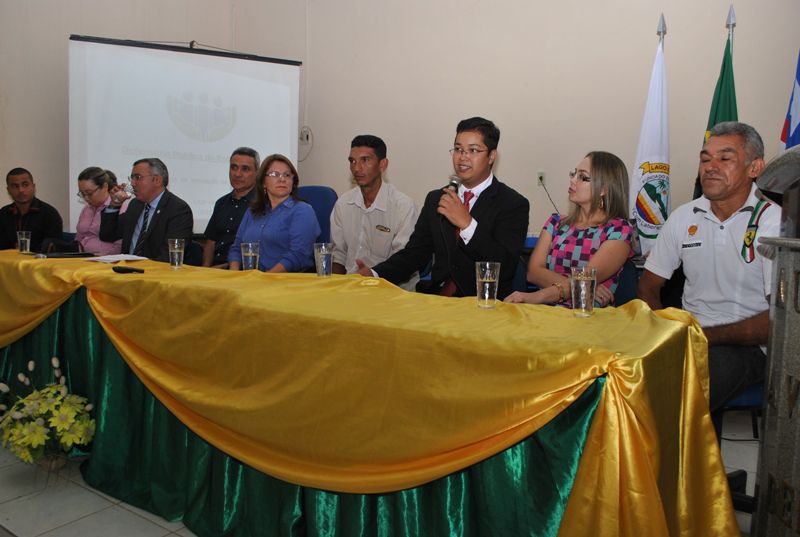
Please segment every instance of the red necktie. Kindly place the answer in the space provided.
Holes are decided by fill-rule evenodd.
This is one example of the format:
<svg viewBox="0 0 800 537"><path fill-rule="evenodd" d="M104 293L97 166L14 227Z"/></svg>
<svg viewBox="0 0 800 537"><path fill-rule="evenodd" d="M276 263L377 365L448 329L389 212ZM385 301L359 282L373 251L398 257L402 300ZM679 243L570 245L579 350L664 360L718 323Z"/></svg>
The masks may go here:
<svg viewBox="0 0 800 537"><path fill-rule="evenodd" d="M452 278L448 278L442 288L440 292L440 296L453 296L457 288L456 284ZM463 206L467 209L468 213L470 209L469 204L471 200L474 196L473 192L466 190L464 194ZM461 230L457 227L455 229L455 235L457 241L460 235L459 235Z"/></svg>

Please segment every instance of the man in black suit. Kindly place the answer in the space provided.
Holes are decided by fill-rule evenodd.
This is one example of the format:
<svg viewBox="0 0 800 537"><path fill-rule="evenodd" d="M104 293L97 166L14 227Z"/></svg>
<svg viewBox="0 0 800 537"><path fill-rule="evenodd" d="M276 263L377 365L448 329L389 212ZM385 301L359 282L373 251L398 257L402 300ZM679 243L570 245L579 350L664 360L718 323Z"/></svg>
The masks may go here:
<svg viewBox="0 0 800 537"><path fill-rule="evenodd" d="M502 299L512 292L512 282L516 266L523 248L528 226L529 208L528 200L493 176L492 167L496 158L500 132L493 122L479 116L461 121L458 125L452 155L454 170L461 183L457 190L449 187L432 191L428 194L412 235L405 247L372 269L358 259L359 273L366 276L377 275L395 283L406 281L413 272L424 269L433 256L431 281L418 284L417 291L448 296L476 296L475 261L497 261L502 263L497 297Z"/></svg>
<svg viewBox="0 0 800 537"><path fill-rule="evenodd" d="M168 180L168 169L159 158L146 158L135 161L130 177L135 194L124 214L120 214L120 208L125 200L129 198L120 185L111 190L111 202L101 215L101 223L99 235L101 240L111 242L122 239L122 253L140 255L154 260L169 262L167 238L182 238L189 242L192 234L193 218L192 212L187 203L167 190Z"/></svg>

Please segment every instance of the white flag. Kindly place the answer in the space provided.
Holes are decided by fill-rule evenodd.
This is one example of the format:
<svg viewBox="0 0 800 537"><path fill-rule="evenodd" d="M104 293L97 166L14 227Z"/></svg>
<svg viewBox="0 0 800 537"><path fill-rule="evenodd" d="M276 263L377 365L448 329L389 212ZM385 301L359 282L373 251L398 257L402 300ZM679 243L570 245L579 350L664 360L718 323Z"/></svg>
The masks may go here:
<svg viewBox="0 0 800 537"><path fill-rule="evenodd" d="M641 254L647 255L669 213L669 134L667 89L663 45L663 39L657 48L641 130L636 159L630 182L630 195L631 219L635 224L638 232Z"/></svg>

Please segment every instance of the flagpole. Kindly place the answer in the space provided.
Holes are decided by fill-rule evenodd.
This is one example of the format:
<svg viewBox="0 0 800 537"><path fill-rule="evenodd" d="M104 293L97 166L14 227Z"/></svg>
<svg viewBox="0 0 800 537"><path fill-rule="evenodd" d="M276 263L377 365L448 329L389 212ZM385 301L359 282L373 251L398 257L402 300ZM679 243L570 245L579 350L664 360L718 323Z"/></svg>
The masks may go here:
<svg viewBox="0 0 800 537"><path fill-rule="evenodd" d="M726 27L728 30L728 37L730 44L731 54L733 54L733 39L734 29L736 25L736 17L733 5L731 3L729 11L726 22Z"/></svg>
<svg viewBox="0 0 800 537"><path fill-rule="evenodd" d="M636 257L647 256L669 214L669 175L670 171L669 146L668 104L665 63L664 58L664 45L667 29L663 12L656 27L659 39L650 79L634 166L629 179L629 199L631 220L636 226L639 244L636 249Z"/></svg>

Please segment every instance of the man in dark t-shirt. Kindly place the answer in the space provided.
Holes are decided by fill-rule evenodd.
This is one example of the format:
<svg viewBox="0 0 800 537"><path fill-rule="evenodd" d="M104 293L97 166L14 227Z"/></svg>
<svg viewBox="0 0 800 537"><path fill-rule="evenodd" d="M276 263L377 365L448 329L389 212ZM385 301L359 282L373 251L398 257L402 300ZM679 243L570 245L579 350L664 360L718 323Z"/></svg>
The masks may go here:
<svg viewBox="0 0 800 537"><path fill-rule="evenodd" d="M256 177L260 162L259 153L250 147L241 147L234 150L230 158L229 173L229 179L233 190L216 201L213 212L205 231L205 242L203 252L203 266L215 266L227 263L228 251L235 238L240 223L246 211L254 197Z"/></svg>
<svg viewBox="0 0 800 537"><path fill-rule="evenodd" d="M17 231L31 231L31 251L40 251L44 239L61 239L63 226L62 218L54 207L36 198L36 187L31 173L23 168L14 168L7 173L6 180L8 193L13 202L0 209L0 249L11 249L17 247Z"/></svg>

